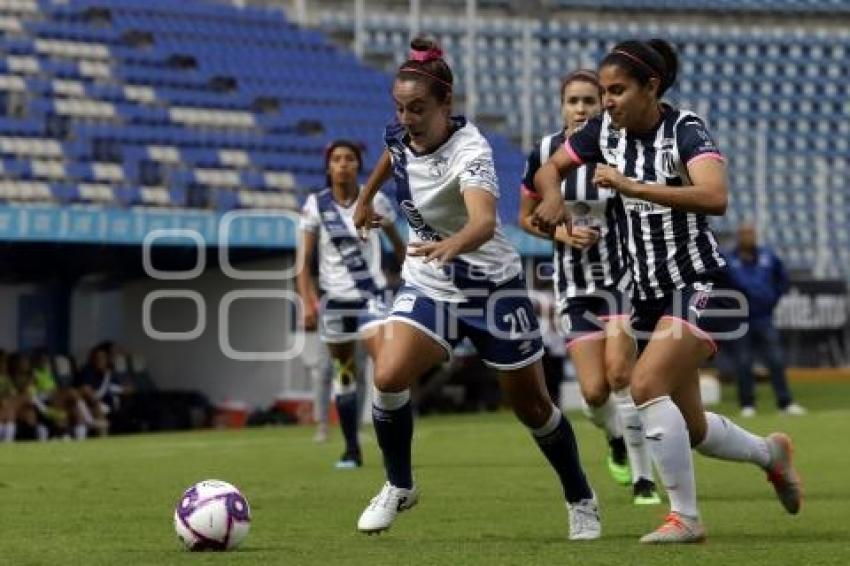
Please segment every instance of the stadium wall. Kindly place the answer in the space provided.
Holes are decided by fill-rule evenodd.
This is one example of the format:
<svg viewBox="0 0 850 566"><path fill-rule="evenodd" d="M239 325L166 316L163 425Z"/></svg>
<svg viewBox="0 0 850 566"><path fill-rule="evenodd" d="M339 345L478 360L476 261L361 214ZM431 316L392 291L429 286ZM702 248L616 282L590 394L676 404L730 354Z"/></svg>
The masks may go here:
<svg viewBox="0 0 850 566"><path fill-rule="evenodd" d="M188 284L181 282L165 286L160 281L148 280L131 283L122 292L124 318L121 343L130 351L146 354L151 375L161 389L192 389L202 391L214 402L229 400L242 401L251 406L269 406L286 386L286 382L304 374L300 360L294 355L288 360L263 360L264 353L287 351L294 343L292 305L279 298L268 297L269 293L293 292L292 280L238 280L228 277L218 268L208 270ZM186 333L198 327L197 337L187 340L162 339L145 326L144 306L152 294L165 289L178 290L202 298L203 304L199 307L186 298L160 298L150 305L150 327L161 333ZM271 270L284 268L280 260L264 260L238 266L243 270ZM267 298L245 298L233 301L223 312L221 307L233 294L246 295L263 292ZM251 359L238 359L226 353L228 343L241 357L246 352L259 352ZM291 266L291 255L284 261Z"/></svg>
<svg viewBox="0 0 850 566"><path fill-rule="evenodd" d="M27 284L6 284L0 286L0 312L4 313L4 316L0 317L0 348L9 352L17 350L19 341L18 308L20 297L35 290L35 286Z"/></svg>

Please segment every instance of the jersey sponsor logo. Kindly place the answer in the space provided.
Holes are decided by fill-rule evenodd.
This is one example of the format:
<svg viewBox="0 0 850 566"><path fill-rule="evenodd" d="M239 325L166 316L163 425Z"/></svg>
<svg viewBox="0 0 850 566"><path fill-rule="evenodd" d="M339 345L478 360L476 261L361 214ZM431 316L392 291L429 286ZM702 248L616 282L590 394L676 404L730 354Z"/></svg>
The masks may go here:
<svg viewBox="0 0 850 566"><path fill-rule="evenodd" d="M496 185L497 182L495 173L493 169L493 164L491 160L483 157L471 160L466 166L465 171L468 176L474 179L479 179L487 185Z"/></svg>
<svg viewBox="0 0 850 566"><path fill-rule="evenodd" d="M402 149L396 145L393 145L388 148L394 161L399 161L402 159L403 155Z"/></svg>
<svg viewBox="0 0 850 566"><path fill-rule="evenodd" d="M623 197L623 203L626 210L630 212L645 213L649 213L658 210L663 210L663 207L658 206L653 203L639 199L628 197Z"/></svg>
<svg viewBox="0 0 850 566"><path fill-rule="evenodd" d="M419 238L426 241L437 241L440 239L438 234L429 226L425 222L420 212L412 200L402 200L400 205L411 227L416 233Z"/></svg>

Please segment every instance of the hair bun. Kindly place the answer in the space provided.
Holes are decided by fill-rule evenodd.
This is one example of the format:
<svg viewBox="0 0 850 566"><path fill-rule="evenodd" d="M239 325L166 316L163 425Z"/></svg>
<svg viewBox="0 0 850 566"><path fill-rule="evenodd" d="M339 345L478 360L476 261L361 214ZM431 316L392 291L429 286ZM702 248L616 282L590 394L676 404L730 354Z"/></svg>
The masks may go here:
<svg viewBox="0 0 850 566"><path fill-rule="evenodd" d="M443 52L438 46L432 46L427 49L420 49L412 48L409 54L409 60L416 61L423 63L435 60L439 60L443 58Z"/></svg>

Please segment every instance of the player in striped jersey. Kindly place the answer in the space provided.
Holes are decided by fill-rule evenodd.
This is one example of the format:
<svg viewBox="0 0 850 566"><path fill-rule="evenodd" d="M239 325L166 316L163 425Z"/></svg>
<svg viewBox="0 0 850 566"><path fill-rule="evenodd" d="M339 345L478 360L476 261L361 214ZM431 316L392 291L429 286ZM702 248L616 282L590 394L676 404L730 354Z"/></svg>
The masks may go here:
<svg viewBox="0 0 850 566"><path fill-rule="evenodd" d="M589 164L570 172L561 184L561 193L571 212L571 224L557 227L554 235L555 293L562 329L566 334L570 356L576 368L582 394L587 404L591 421L606 433L610 448L608 468L617 482L632 486L635 504L661 503L653 481L652 467L640 419L628 388L631 369L635 355L633 341L629 332L623 287L628 281L627 267L622 252L618 222L622 218L621 201L614 190L597 187L592 181L595 165ZM523 181L519 222L526 231L542 238L552 238L531 224L532 215L541 198L534 186L534 174L568 137L601 109L601 90L596 72L581 69L564 77L561 87L561 109L564 127L561 131L545 136L528 157Z"/></svg>
<svg viewBox="0 0 850 566"><path fill-rule="evenodd" d="M362 455L358 439L358 384L363 387L365 380L356 366L356 341L362 340L371 358L375 360L380 337L374 328L383 322L386 312L381 295L387 283L381 269L381 245L377 232L363 243L358 238L352 220L355 201L359 191L357 177L362 165L361 150L357 144L346 140L336 140L329 145L325 155L328 188L307 198L302 211L301 227L302 235L299 251L301 269L297 277L298 290L303 302L304 330L314 330L318 323L320 339L327 344L332 359L334 398L345 442L345 451L336 466L341 469L361 467ZM404 258L404 245L394 225L395 212L387 198L381 194L376 199L376 209L381 213L381 225L392 243L398 260ZM319 251L319 283L324 294L320 305L309 267L317 247Z"/></svg>
<svg viewBox="0 0 850 566"><path fill-rule="evenodd" d="M725 213L728 191L724 161L700 117L660 101L665 91L675 82L679 60L673 48L663 40L621 42L602 60L599 70L605 112L574 133L537 173L534 184L544 197L534 213L534 221L542 230L552 230L570 217L557 187L570 171L589 161L597 164L593 182L618 192L627 211L627 246L634 283L632 325L641 343L641 352L632 373L631 386L655 461L670 498L671 510L662 526L640 539L646 543L700 542L706 538L697 507L691 445L704 455L722 459L751 462L765 470L787 512L797 513L801 503L800 481L792 465L790 438L778 432L764 438L751 434L723 417L702 409L697 369L717 351L713 338L731 338L746 330L741 325L742 295L732 291L715 241L705 215Z"/></svg>
<svg viewBox="0 0 850 566"><path fill-rule="evenodd" d="M373 416L376 435L384 457L387 481L358 519L358 530L371 534L389 529L399 512L410 509L419 498L410 463L413 426L409 387L428 370L445 360L461 339L469 337L485 364L499 370L504 389L518 418L524 423L561 480L569 516L571 540L598 539L601 530L596 499L581 467L573 430L561 411L554 406L545 389L541 360L543 352L539 329L522 275L520 257L503 232L496 208L499 191L491 148L475 126L461 117L451 117L453 75L434 42L419 38L412 42L408 60L400 67L393 85L397 122L388 127L385 136L389 159L383 157L360 197L355 221L359 227L370 227L372 193L388 174L390 160L399 203L408 221L410 245L403 269L404 285L397 294L376 365Z"/></svg>

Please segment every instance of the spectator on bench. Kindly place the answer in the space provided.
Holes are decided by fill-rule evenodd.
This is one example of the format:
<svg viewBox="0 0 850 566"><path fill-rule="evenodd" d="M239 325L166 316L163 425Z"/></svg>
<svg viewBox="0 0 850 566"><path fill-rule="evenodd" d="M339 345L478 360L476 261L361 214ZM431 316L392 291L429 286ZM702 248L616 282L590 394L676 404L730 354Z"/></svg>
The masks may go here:
<svg viewBox="0 0 850 566"><path fill-rule="evenodd" d="M8 355L4 350L0 350L0 442L9 442L14 441L16 434L16 419L18 399L17 393L11 379L8 374Z"/></svg>
<svg viewBox="0 0 850 566"><path fill-rule="evenodd" d="M109 349L102 344L93 348L89 354L88 361L81 371L77 378L76 385L82 398L85 403L101 433L105 435L109 427L109 419L115 418L116 413L120 410L122 397L126 387L113 376L113 371L109 359Z"/></svg>

